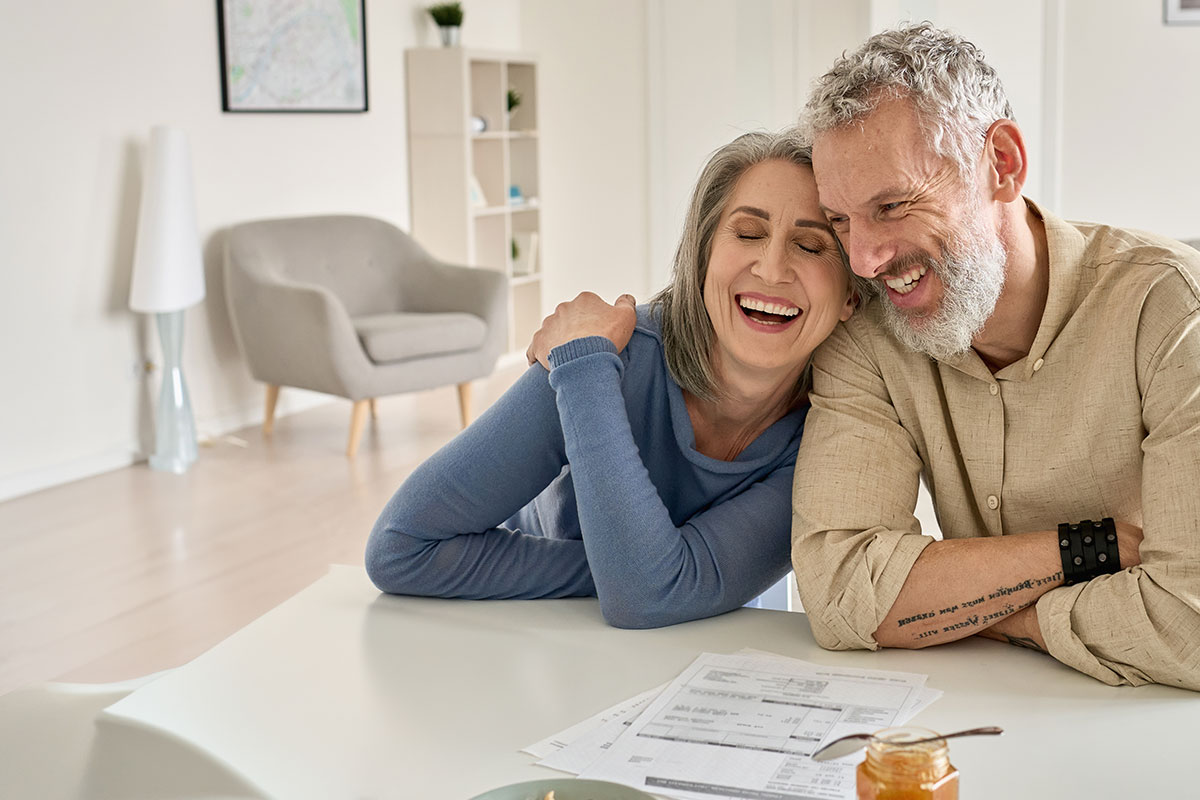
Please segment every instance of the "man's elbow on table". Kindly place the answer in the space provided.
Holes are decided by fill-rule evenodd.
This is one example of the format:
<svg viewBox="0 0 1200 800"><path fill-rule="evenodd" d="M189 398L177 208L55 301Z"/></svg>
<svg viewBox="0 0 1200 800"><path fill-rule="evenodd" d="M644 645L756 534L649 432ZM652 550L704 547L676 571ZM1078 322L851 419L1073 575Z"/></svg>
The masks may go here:
<svg viewBox="0 0 1200 800"><path fill-rule="evenodd" d="M838 611L834 603L819 605L804 600L804 609L810 625L814 639L819 646L827 650L877 650L880 646L870 631L857 631L846 616Z"/></svg>

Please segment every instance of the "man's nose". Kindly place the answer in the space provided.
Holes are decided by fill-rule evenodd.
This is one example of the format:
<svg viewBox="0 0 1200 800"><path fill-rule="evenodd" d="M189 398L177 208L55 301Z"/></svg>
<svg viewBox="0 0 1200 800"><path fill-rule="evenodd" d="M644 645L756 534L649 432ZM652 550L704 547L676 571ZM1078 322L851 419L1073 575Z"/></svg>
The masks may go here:
<svg viewBox="0 0 1200 800"><path fill-rule="evenodd" d="M875 279L897 255L897 248L894 242L876 223L868 222L855 223L853 229L840 236L852 269L855 274L866 279Z"/></svg>

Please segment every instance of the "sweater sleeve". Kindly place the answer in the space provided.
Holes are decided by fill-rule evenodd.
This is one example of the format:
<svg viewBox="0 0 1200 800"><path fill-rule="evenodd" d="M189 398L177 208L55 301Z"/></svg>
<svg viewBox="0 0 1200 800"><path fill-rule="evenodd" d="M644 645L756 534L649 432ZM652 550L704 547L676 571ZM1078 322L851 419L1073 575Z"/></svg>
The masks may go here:
<svg viewBox="0 0 1200 800"><path fill-rule="evenodd" d="M786 574L788 567L792 459L785 459L774 471L738 494L676 525L641 459L621 387L623 364L608 340L598 337L573 341L552 351L550 382L555 391L567 457L570 462L584 546L604 618L613 626L638 628L662 626L724 613L745 604Z"/></svg>
<svg viewBox="0 0 1200 800"><path fill-rule="evenodd" d="M394 494L374 526L366 545L366 568L377 587L388 593L476 599L583 596L595 594L582 542L531 535L502 527L502 523L526 505L561 473L566 461L554 399L543 368L535 364L490 408L457 437L418 467Z"/></svg>

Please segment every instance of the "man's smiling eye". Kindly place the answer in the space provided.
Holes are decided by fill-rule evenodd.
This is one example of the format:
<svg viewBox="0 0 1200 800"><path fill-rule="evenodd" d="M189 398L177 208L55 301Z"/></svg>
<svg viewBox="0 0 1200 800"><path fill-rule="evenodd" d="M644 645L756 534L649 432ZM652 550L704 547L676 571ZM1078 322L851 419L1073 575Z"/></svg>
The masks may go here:
<svg viewBox="0 0 1200 800"><path fill-rule="evenodd" d="M896 201L883 204L879 208L883 212L890 212L898 209L904 205L904 201Z"/></svg>

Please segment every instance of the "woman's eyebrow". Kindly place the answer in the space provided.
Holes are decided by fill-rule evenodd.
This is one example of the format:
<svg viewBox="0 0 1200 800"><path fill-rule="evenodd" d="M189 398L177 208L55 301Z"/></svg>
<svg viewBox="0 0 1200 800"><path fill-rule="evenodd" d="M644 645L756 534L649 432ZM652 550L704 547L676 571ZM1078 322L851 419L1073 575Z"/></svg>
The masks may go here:
<svg viewBox="0 0 1200 800"><path fill-rule="evenodd" d="M770 216L767 211L757 208L743 205L736 208L731 211L731 215L741 212L742 213L746 213L768 221L770 220Z"/></svg>
<svg viewBox="0 0 1200 800"><path fill-rule="evenodd" d="M742 205L734 209L729 214L746 213L765 220L770 221L770 214L765 210L754 207ZM832 230L827 221L823 220L818 221L801 219L796 219L793 223L795 227L812 228L816 228L828 232Z"/></svg>

